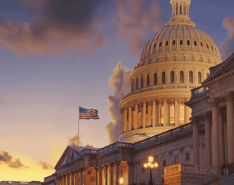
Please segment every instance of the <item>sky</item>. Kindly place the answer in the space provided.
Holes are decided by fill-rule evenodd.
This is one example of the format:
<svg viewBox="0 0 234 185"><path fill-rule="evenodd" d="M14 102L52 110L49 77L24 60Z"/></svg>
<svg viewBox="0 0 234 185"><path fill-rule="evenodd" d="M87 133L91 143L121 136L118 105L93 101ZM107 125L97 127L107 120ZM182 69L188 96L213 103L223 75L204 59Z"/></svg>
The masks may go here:
<svg viewBox="0 0 234 185"><path fill-rule="evenodd" d="M100 148L118 140L119 126L119 116L118 103L125 94L129 92L128 76L135 65L139 62L142 50L147 41L171 19L171 6L169 0L88 0L84 1L74 0L9 0L0 2L0 138L0 181L42 181L47 176L55 172L54 167L69 143L74 144L78 131L78 111L79 107L98 109L100 120L80 120L80 142L83 147L87 145ZM196 23L198 28L208 34L220 49L224 61L234 50L234 0L192 0L190 8L190 18Z"/></svg>

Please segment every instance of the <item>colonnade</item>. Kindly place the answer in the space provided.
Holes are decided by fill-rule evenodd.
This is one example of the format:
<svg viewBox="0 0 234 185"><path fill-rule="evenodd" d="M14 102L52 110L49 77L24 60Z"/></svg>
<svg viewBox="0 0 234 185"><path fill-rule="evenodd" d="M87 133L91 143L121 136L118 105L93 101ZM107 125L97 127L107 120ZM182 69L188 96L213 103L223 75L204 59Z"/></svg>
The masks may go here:
<svg viewBox="0 0 234 185"><path fill-rule="evenodd" d="M167 126L179 126L186 123L190 123L191 109L183 104L190 99L186 98L160 98L162 99L148 100L140 102L133 103L121 109L121 133L133 130L150 127Z"/></svg>
<svg viewBox="0 0 234 185"><path fill-rule="evenodd" d="M122 170L120 165L121 161L117 161L109 163L100 166L99 167L95 167L95 175L96 173L95 185L119 185L119 180L122 175L123 175ZM90 183L88 177L88 173L90 170L90 168L83 168L75 170L64 174L60 174L57 179L58 179L56 185L90 185ZM124 182L124 184L132 184L134 179L133 180L134 167L132 162L127 162L128 169L127 171L128 175L127 173L128 178L127 179L128 182Z"/></svg>
<svg viewBox="0 0 234 185"><path fill-rule="evenodd" d="M203 115L193 118L193 139L194 165L199 165L199 131L198 133L199 126L198 124L201 119L205 119L205 156L206 166L221 167L221 165L234 162L234 146L233 148L234 140L234 125L233 102L233 93L226 93L225 95L219 98L215 98L208 101L212 107L212 111L208 112ZM224 101L226 102L226 106L219 106ZM226 150L225 148L226 145Z"/></svg>

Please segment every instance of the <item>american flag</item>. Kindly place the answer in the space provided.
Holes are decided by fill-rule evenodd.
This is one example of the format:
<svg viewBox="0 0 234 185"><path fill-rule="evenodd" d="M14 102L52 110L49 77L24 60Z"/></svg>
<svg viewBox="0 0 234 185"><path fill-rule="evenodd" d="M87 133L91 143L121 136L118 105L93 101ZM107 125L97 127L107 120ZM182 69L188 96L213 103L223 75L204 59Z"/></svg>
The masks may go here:
<svg viewBox="0 0 234 185"><path fill-rule="evenodd" d="M79 119L99 119L98 114L98 110L96 109L87 109L80 107L79 108Z"/></svg>

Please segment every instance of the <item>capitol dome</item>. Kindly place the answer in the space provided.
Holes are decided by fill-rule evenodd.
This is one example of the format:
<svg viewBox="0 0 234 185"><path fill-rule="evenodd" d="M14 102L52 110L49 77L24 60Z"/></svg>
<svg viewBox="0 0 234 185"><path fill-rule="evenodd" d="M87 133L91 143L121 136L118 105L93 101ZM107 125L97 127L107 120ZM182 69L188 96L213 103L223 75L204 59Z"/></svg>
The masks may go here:
<svg viewBox="0 0 234 185"><path fill-rule="evenodd" d="M156 33L144 47L140 61L131 73L129 77L131 84L131 92L123 98L119 105L121 112L122 119L121 124L121 134L118 139L123 142L135 142L190 122L191 110L184 103L190 99L190 90L200 86L202 82L209 76L209 68L222 62L219 50L215 43L207 34L196 28L196 24L192 22L189 16L189 7L192 0L171 0L172 10L172 17L163 30Z"/></svg>

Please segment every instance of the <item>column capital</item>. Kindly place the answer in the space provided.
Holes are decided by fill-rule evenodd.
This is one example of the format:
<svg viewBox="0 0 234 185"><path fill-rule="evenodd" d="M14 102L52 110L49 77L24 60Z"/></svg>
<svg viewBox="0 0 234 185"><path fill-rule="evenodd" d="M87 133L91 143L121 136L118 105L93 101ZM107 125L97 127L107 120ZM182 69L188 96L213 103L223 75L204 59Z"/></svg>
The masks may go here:
<svg viewBox="0 0 234 185"><path fill-rule="evenodd" d="M192 118L192 123L194 124L198 124L201 119L201 116L195 116L193 117Z"/></svg>
<svg viewBox="0 0 234 185"><path fill-rule="evenodd" d="M233 93L231 92L226 92L228 93L224 93L223 96L225 100L231 102L229 101L233 101Z"/></svg>
<svg viewBox="0 0 234 185"><path fill-rule="evenodd" d="M163 105L163 99L161 98L157 100L157 101L159 105Z"/></svg>
<svg viewBox="0 0 234 185"><path fill-rule="evenodd" d="M111 162L110 165L112 168L115 164L115 162Z"/></svg>
<svg viewBox="0 0 234 185"><path fill-rule="evenodd" d="M133 162L129 161L127 162L129 167L131 167L135 164Z"/></svg>
<svg viewBox="0 0 234 185"><path fill-rule="evenodd" d="M216 107L220 106L219 105L219 99L215 98L211 98L213 99L209 99L208 102L209 103L213 106Z"/></svg>
<svg viewBox="0 0 234 185"><path fill-rule="evenodd" d="M119 160L115 161L116 166L119 166L121 162L122 161Z"/></svg>

